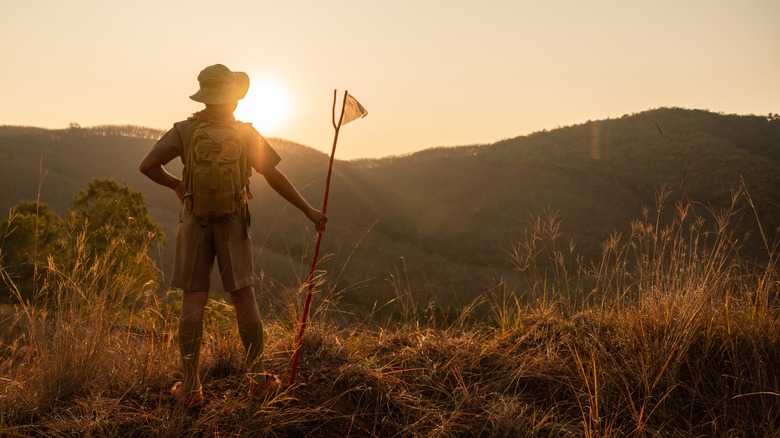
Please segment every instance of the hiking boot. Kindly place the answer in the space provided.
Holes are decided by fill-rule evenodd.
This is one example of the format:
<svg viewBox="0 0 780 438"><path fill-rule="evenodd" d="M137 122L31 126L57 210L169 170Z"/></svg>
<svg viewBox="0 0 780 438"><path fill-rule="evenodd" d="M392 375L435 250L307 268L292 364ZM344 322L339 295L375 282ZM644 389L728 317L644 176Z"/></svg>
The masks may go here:
<svg viewBox="0 0 780 438"><path fill-rule="evenodd" d="M187 392L184 388L181 381L174 384L170 391L171 394L176 400L187 408L194 408L202 406L204 400L202 389L195 390Z"/></svg>
<svg viewBox="0 0 780 438"><path fill-rule="evenodd" d="M265 384L260 384L250 381L249 385L248 394L250 399L262 399L274 394L281 388L281 382L279 377L273 374L265 372L266 380Z"/></svg>

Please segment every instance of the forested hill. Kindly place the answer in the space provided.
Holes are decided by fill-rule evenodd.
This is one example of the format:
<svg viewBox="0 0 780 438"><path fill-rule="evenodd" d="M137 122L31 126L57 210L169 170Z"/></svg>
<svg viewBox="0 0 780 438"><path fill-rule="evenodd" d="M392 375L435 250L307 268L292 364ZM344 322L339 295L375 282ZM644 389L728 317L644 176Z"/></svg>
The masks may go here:
<svg viewBox="0 0 780 438"><path fill-rule="evenodd" d="M433 149L402 157L356 162L376 180L408 201L408 210L415 219L415 233L418 239L461 247L455 253L475 252L486 255L499 238L515 239L523 221L547 207L560 212L566 229L580 245L597 245L615 228L627 229L629 219L639 218L642 207L654 205L655 192L662 184L674 189L682 188L688 197L705 205L722 206L730 200L730 192L738 187L742 178L760 209L761 218L771 230L780 223L776 204L780 194L780 119L751 116L722 115L709 112L679 109L658 109L616 119L595 121L506 140L485 146Z"/></svg>
<svg viewBox="0 0 780 438"><path fill-rule="evenodd" d="M571 237L585 256L598 254L601 244L613 230L628 231L631 220L640 218L643 206L653 207L655 191L663 184L675 190L674 197L684 196L714 209L729 202L729 193L744 181L770 239L780 225L780 120L776 117L742 116L673 108L655 110L531 134L486 145L430 149L409 155L366 160L336 161L328 210L330 221L322 250L332 254L323 264L336 288L362 286L344 291L347 300L370 306L379 294L404 285L421 294L432 293L445 300L454 296L463 301L489 288L498 278L515 276L509 254L513 242L519 240L529 219L547 210L558 212L566 245ZM151 147L159 131L130 127L54 130L4 126L0 128L0 206L6 211L21 200L37 198L61 213L87 181L96 178L112 178L145 194L152 214L171 236L179 211L172 193L157 187L137 171L137 164ZM304 273L315 235L303 217L255 177L253 181L253 236L258 249L257 267L265 272L266 285L294 285ZM281 139L270 140L284 158L280 167L313 205L320 205L327 166L327 155ZM166 275L172 248L165 248L159 256ZM169 170L180 173L180 163L174 163Z"/></svg>

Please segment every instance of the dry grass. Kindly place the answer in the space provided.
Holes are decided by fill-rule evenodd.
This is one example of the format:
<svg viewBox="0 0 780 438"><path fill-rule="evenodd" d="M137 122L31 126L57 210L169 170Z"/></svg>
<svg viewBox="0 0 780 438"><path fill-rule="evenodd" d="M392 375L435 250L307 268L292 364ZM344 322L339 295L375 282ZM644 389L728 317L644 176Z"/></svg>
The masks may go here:
<svg viewBox="0 0 780 438"><path fill-rule="evenodd" d="M747 237L735 234L742 212L750 219L749 197L740 190L727 210L715 213L681 200L668 214L661 207L633 225L630 236L616 236L605 244L603 259L592 263L579 259L570 243L561 246L554 213L533 221L513 253L524 287L514 291L501 281L480 300L442 323L436 312L419 306L399 280L395 317L382 321L371 318L345 325L335 303L323 301L304 339L298 382L271 400L252 404L244 395L242 351L228 306L212 301L201 369L207 401L202 409L187 412L174 405L166 393L179 374L175 337L177 296L156 297L153 286L133 283L133 264L112 265L111 250L94 262L63 273L52 265L44 289L57 300L46 310L21 303L2 315L3 336L0 360L0 431L7 436L504 436L780 436L780 324L776 251L764 237L767 255L761 265L744 260L739 249ZM298 313L293 305L285 315L265 320L268 368L285 376L289 369ZM668 205L668 195L660 192L659 205Z"/></svg>

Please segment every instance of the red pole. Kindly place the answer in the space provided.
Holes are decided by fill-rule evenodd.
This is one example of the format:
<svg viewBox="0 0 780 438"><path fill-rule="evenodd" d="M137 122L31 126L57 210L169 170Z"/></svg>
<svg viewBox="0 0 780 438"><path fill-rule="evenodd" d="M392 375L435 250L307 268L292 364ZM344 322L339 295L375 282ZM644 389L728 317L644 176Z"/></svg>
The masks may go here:
<svg viewBox="0 0 780 438"><path fill-rule="evenodd" d="M313 257L307 282L307 294L304 307L301 325L297 339L295 353L294 353L289 385L293 385L295 380L300 351L310 308L313 287L314 273L316 267L323 231L318 231ZM329 163L322 209L322 213L326 214L333 163L338 137L344 110L344 104L346 101L347 92L345 91L341 114L337 124L335 118L335 108L336 104L337 90L334 90L332 115L335 132Z"/></svg>

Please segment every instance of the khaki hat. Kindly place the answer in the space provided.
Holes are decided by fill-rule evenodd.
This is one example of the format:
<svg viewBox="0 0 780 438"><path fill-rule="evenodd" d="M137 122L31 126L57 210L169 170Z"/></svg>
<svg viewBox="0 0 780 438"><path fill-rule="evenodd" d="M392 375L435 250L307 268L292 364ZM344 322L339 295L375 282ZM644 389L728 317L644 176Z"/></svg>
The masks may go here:
<svg viewBox="0 0 780 438"><path fill-rule="evenodd" d="M249 78L247 74L243 72L232 72L225 66L221 64L215 64L203 69L198 76L200 89L189 98L200 103L217 105L244 98L249 88Z"/></svg>

